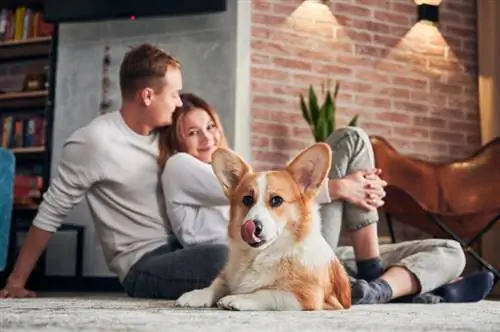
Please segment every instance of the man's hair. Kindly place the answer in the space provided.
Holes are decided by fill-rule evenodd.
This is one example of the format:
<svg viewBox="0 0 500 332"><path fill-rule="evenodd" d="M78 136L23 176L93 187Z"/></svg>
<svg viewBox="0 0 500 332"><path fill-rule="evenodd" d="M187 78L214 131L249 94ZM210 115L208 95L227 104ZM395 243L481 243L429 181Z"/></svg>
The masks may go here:
<svg viewBox="0 0 500 332"><path fill-rule="evenodd" d="M181 65L179 61L170 54L155 46L149 43L145 43L132 48L125 54L120 67L120 85L121 93L123 98L133 98L139 89L149 86L153 87L157 91L163 87L162 80L169 68L175 68L180 69Z"/></svg>

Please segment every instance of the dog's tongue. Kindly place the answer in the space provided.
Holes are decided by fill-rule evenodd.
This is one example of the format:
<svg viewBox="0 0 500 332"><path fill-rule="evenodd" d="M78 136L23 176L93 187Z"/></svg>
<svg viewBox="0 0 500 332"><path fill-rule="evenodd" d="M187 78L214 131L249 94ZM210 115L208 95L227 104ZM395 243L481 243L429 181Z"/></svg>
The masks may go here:
<svg viewBox="0 0 500 332"><path fill-rule="evenodd" d="M255 234L256 226L255 228L255 224L252 220L248 220L243 223L243 224L241 228L241 234L244 241L248 243L255 243L260 241L260 240Z"/></svg>

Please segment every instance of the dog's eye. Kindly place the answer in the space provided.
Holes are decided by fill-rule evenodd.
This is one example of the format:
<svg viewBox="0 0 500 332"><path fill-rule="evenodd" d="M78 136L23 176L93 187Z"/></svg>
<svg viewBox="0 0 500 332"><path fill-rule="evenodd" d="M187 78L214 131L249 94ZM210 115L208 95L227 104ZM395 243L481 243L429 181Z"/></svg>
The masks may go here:
<svg viewBox="0 0 500 332"><path fill-rule="evenodd" d="M247 207L251 207L253 205L254 201L252 196L248 195L247 195L242 198L242 203Z"/></svg>
<svg viewBox="0 0 500 332"><path fill-rule="evenodd" d="M282 197L278 196L272 196L270 199L270 206L273 207L279 207L284 201L284 199Z"/></svg>

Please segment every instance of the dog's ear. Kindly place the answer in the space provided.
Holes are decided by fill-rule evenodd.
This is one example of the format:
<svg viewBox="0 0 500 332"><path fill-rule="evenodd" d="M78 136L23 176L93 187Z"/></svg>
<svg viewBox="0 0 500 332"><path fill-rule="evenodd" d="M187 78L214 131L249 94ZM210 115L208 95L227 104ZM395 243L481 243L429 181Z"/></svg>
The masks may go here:
<svg viewBox="0 0 500 332"><path fill-rule="evenodd" d="M319 188L322 184L330 169L332 161L332 152L330 147L325 143L316 143L311 146L301 151L287 164L286 169L292 176L304 194L310 198L314 197L317 193Z"/></svg>
<svg viewBox="0 0 500 332"><path fill-rule="evenodd" d="M229 198L243 177L243 176L252 171L251 167L238 155L234 152L225 148L218 148L212 155L212 167L214 172L221 184L225 195Z"/></svg>

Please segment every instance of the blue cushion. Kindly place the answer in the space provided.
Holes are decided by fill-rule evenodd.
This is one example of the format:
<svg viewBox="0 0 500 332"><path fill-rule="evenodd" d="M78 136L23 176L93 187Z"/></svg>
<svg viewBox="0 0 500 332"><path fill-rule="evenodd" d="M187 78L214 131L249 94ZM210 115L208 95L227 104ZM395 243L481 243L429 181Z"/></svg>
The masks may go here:
<svg viewBox="0 0 500 332"><path fill-rule="evenodd" d="M15 169L15 158L12 152L4 148L0 148L0 271L4 270L6 265L9 242L9 238L12 218L13 196L14 177Z"/></svg>

